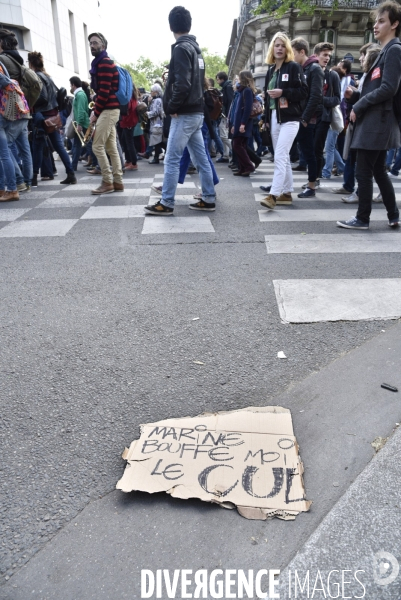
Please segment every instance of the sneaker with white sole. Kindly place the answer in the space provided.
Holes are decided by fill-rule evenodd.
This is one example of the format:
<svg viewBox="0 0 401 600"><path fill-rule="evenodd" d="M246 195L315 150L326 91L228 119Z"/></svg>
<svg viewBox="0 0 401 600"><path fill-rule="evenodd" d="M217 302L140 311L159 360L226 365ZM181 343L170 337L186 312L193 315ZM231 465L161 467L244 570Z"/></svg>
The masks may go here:
<svg viewBox="0 0 401 600"><path fill-rule="evenodd" d="M399 218L391 219L389 221L389 226L393 228L399 227L401 224L400 218L398 217Z"/></svg>
<svg viewBox="0 0 401 600"><path fill-rule="evenodd" d="M390 171L388 174L388 177L392 179L398 179L398 177L400 176L396 175Z"/></svg>
<svg viewBox="0 0 401 600"><path fill-rule="evenodd" d="M367 230L369 229L369 223L365 223L363 222L355 216L350 219L346 221L337 221L337 226L344 228L350 229Z"/></svg>
<svg viewBox="0 0 401 600"><path fill-rule="evenodd" d="M332 193L336 194L340 194L349 195L353 193L353 192L350 191L343 187L339 188L334 188L332 189Z"/></svg>
<svg viewBox="0 0 401 600"><path fill-rule="evenodd" d="M215 211L215 203L207 203L202 199L200 199L197 203L191 204L189 205L189 209L193 210L204 211Z"/></svg>
<svg viewBox="0 0 401 600"><path fill-rule="evenodd" d="M373 197L373 202L378 203L382 203L383 201L381 193L380 193L375 197Z"/></svg>
<svg viewBox="0 0 401 600"><path fill-rule="evenodd" d="M165 206L159 201L156 204L152 205L145 206L144 209L146 212L148 214L160 216L169 216L173 215L173 209L169 207Z"/></svg>
<svg viewBox="0 0 401 600"><path fill-rule="evenodd" d="M318 179L316 179L315 184L315 188L313 189L318 189L320 186L320 180ZM310 188L309 187L309 182L305 183L307 184L302 185L302 189Z"/></svg>
<svg viewBox="0 0 401 600"><path fill-rule="evenodd" d="M354 192L350 195L348 196L344 196L340 199L345 203L358 203L359 201L358 193Z"/></svg>
<svg viewBox="0 0 401 600"><path fill-rule="evenodd" d="M151 190L152 190L157 193L157 194L162 195L162 186L160 186L153 185L151 186Z"/></svg>

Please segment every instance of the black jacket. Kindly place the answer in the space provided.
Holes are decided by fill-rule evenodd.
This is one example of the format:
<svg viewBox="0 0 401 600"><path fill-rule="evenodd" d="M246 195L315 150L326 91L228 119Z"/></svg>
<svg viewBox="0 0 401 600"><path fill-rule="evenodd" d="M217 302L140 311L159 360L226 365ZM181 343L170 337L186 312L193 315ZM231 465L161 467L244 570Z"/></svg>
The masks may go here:
<svg viewBox="0 0 401 600"><path fill-rule="evenodd" d="M276 87L282 90L282 96L275 100L277 115L277 122L284 123L294 121L300 122L303 109L303 105L308 95L308 89L305 76L300 65L294 61L291 61L283 64L278 71L278 77ZM265 116L266 122L270 122L271 112L269 107L270 103L270 99L267 93L269 83L275 71L275 64L269 67L266 75L264 91L265 91Z"/></svg>
<svg viewBox="0 0 401 600"><path fill-rule="evenodd" d="M341 85L339 75L334 71L329 71L327 68L324 72L324 84L328 83L328 89L326 95L322 99L322 105L318 112L322 112L321 120L325 122L331 122L332 112L332 108L340 104L341 98Z"/></svg>
<svg viewBox="0 0 401 600"><path fill-rule="evenodd" d="M35 72L41 80L43 84L40 96L35 104L34 108L34 112L38 112L45 113L54 109L58 107L57 96L57 89L51 77L44 73L39 71Z"/></svg>
<svg viewBox="0 0 401 600"><path fill-rule="evenodd" d="M324 72L318 63L311 63L303 69L306 79L309 91L307 102L302 114L302 120L309 123L314 116L319 112L319 106L321 111L322 100L323 94Z"/></svg>
<svg viewBox="0 0 401 600"><path fill-rule="evenodd" d="M231 80L226 80L221 87L221 90L223 94L223 113L225 117L228 117L230 109L234 96L234 91Z"/></svg>
<svg viewBox="0 0 401 600"><path fill-rule="evenodd" d="M169 67L169 73L163 100L165 114L180 114L199 113L203 114L204 110L203 92L205 70L204 61L199 47L194 36L190 35L183 35L178 38L176 42L172 47L172 55Z"/></svg>

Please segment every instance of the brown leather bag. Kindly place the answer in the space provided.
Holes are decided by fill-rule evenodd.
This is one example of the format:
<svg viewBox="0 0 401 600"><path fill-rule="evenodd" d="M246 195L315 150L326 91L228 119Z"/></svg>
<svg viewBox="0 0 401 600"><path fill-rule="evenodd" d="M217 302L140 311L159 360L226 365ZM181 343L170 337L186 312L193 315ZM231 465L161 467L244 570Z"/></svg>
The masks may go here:
<svg viewBox="0 0 401 600"><path fill-rule="evenodd" d="M55 115L48 118L44 120L43 126L46 133L49 134L59 130L63 127L59 112Z"/></svg>

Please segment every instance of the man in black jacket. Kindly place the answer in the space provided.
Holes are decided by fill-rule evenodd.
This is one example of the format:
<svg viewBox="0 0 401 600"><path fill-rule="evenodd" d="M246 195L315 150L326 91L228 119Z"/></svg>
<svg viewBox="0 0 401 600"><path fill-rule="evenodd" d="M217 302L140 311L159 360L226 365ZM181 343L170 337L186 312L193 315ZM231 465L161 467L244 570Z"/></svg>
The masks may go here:
<svg viewBox="0 0 401 600"><path fill-rule="evenodd" d="M145 211L149 214L163 216L169 216L173 214L174 206L174 197L178 182L180 161L185 148L188 147L192 160L199 171L202 188L202 199L188 207L194 210L215 211L215 192L212 171L207 156L201 130L204 117L204 81L205 67L203 58L195 37L189 34L192 21L189 11L178 5L170 11L169 18L170 28L177 42L172 47L172 54L163 102L166 115L171 115L171 123L166 156L164 162L164 177L161 200L154 205L145 206Z"/></svg>
<svg viewBox="0 0 401 600"><path fill-rule="evenodd" d="M291 42L294 52L295 61L299 63L302 67L307 81L308 89L308 97L302 115L300 128L296 140L299 144L301 150L308 167L308 188L302 194L305 196L315 196L315 188L317 176L317 166L314 145L315 130L316 126L319 106L321 106L322 102L324 75L323 71L316 56L309 57L309 44L304 38L296 38Z"/></svg>
<svg viewBox="0 0 401 600"><path fill-rule="evenodd" d="M223 96L223 114L220 120L219 129L219 136L226 150L223 157L222 157L215 162L229 162L229 153L231 149L231 142L228 136L228 115L234 96L234 91L232 81L228 79L227 73L221 70L216 76L216 80L221 88Z"/></svg>

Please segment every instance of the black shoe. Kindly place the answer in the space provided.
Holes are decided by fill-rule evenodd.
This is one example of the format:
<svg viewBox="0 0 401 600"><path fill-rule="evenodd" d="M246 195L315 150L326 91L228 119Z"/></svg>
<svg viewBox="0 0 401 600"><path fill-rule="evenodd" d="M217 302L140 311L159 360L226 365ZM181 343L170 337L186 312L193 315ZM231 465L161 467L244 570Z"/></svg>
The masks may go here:
<svg viewBox="0 0 401 600"><path fill-rule="evenodd" d="M153 159L152 161L149 161L149 164L159 164L159 159L155 160L157 159Z"/></svg>
<svg viewBox="0 0 401 600"><path fill-rule="evenodd" d="M297 165L299 166L293 168L292 170L295 171L306 171L307 169L307 168L300 165Z"/></svg>
<svg viewBox="0 0 401 600"><path fill-rule="evenodd" d="M67 175L66 179L62 181L60 181L60 184L68 185L77 183L77 180L75 176L74 172L69 172Z"/></svg>
<svg viewBox="0 0 401 600"><path fill-rule="evenodd" d="M268 193L270 193L271 187L272 186L260 186L260 188L263 192Z"/></svg>
<svg viewBox="0 0 401 600"><path fill-rule="evenodd" d="M309 188L304 189L304 191L299 194L298 193L298 198L306 198L315 197L315 190L312 189L308 187Z"/></svg>
<svg viewBox="0 0 401 600"><path fill-rule="evenodd" d="M189 209L201 211L215 211L215 203L207 203L203 201L205 200L199 200L199 202L192 204L189 205Z"/></svg>
<svg viewBox="0 0 401 600"><path fill-rule="evenodd" d="M258 167L262 162L261 158L259 161L255 161L254 163L255 167L255 169L258 168Z"/></svg>
<svg viewBox="0 0 401 600"><path fill-rule="evenodd" d="M159 216L169 216L173 215L173 209L163 205L159 200L156 204L152 205L145 206L144 209L146 213Z"/></svg>
<svg viewBox="0 0 401 600"><path fill-rule="evenodd" d="M31 186L33 187L37 187L38 185L37 176L38 178L37 174L34 174L32 180Z"/></svg>

